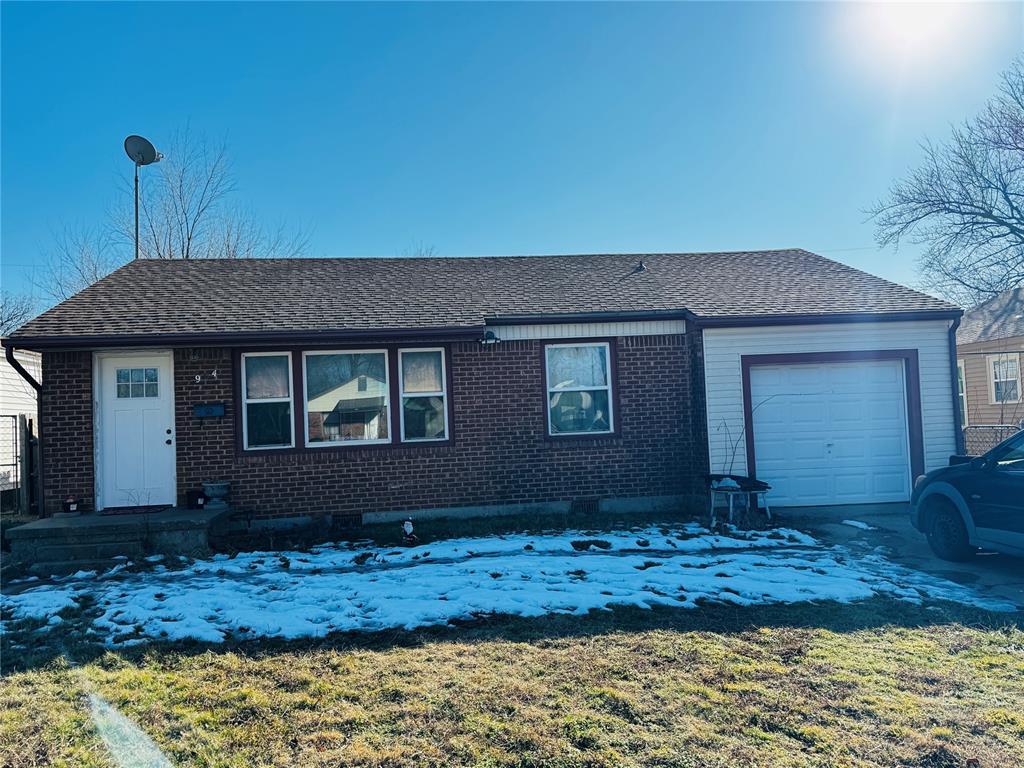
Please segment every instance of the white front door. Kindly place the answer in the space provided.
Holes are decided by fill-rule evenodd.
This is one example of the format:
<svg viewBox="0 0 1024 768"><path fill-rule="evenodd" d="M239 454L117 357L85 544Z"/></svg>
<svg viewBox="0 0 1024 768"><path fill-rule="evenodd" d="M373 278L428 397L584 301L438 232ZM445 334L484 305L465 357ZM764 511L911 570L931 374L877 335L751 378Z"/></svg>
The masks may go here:
<svg viewBox="0 0 1024 768"><path fill-rule="evenodd" d="M898 502L908 500L911 490L906 395L903 364L899 359L874 361L753 366L750 373L756 476L773 486L768 498L773 505L787 506Z"/></svg>
<svg viewBox="0 0 1024 768"><path fill-rule="evenodd" d="M97 505L98 509L174 504L176 500L175 481L174 410L172 353L157 352L144 354L99 354L96 400L99 412L97 450Z"/></svg>

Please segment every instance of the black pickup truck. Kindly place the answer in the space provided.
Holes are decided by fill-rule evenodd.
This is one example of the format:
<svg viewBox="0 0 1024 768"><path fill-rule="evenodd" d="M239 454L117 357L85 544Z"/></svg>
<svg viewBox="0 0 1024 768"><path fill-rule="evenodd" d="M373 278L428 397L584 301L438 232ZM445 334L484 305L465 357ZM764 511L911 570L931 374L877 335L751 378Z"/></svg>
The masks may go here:
<svg viewBox="0 0 1024 768"><path fill-rule="evenodd" d="M1024 430L996 446L980 457L953 456L949 465L917 478L911 499L911 520L915 528L925 534L933 550L939 557L949 560L963 560L971 556L978 547L1024 557Z"/></svg>

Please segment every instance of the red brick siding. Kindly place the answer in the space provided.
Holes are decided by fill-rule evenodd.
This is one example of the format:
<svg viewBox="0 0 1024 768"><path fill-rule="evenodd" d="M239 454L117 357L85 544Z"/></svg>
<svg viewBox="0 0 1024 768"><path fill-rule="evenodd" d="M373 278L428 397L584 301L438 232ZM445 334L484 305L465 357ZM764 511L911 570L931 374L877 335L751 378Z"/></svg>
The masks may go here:
<svg viewBox="0 0 1024 768"><path fill-rule="evenodd" d="M42 354L43 375L40 396L40 421L44 506L45 515L61 511L63 502L69 495L75 497L87 509L93 509L94 483L93 457L92 352L47 352Z"/></svg>
<svg viewBox="0 0 1024 768"><path fill-rule="evenodd" d="M685 335L618 338L614 342L617 351L616 436L553 440L547 436L541 341L522 341L488 345L466 342L451 345L452 442L441 445L411 445L273 453L241 453L237 450L233 351L224 347L174 350L178 499L205 480L229 480L233 506L259 517L377 512L426 508L570 500L583 497L658 496L699 492L707 465L702 386L702 353L699 331ZM57 508L66 494L93 497L91 353L49 353L44 356L43 430L48 511ZM194 404L225 402L225 417L200 418L193 415Z"/></svg>
<svg viewBox="0 0 1024 768"><path fill-rule="evenodd" d="M232 352L228 349L176 350L175 358L179 496L206 479L230 480L232 504L260 516L341 514L573 499L579 497L619 497L669 495L698 491L706 465L706 447L700 393L692 386L690 368L700 364L699 335L632 337L617 339L617 433L616 437L550 440L547 436L540 342L504 342L493 346L459 342L451 346L453 424L451 444L341 449L268 454L237 453ZM228 415L221 419L198 419L191 414L195 403L226 402Z"/></svg>

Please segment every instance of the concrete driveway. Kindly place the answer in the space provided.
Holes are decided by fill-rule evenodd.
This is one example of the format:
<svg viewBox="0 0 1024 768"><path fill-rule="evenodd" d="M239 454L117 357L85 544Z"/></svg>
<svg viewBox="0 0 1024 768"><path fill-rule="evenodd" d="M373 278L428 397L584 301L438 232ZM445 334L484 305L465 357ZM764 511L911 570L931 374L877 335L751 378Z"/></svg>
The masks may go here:
<svg viewBox="0 0 1024 768"><path fill-rule="evenodd" d="M909 520L908 504L897 504L794 508L777 510L777 515L784 525L806 531L826 542L858 548L885 547L887 556L895 562L974 588L981 592L1013 601L1024 611L1024 559L983 551L964 563L947 562L936 557L931 551L924 536L913 528ZM842 523L845 519L869 524L875 530L864 530Z"/></svg>

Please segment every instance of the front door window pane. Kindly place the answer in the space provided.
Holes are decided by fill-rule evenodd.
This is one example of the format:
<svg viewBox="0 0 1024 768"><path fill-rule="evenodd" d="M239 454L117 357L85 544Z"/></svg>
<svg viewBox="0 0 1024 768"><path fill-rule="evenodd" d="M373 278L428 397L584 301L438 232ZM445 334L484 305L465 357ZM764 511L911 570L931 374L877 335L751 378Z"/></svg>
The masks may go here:
<svg viewBox="0 0 1024 768"><path fill-rule="evenodd" d="M116 387L116 397L120 399L131 398L154 398L159 396L159 377L158 368L118 368L115 373Z"/></svg>

